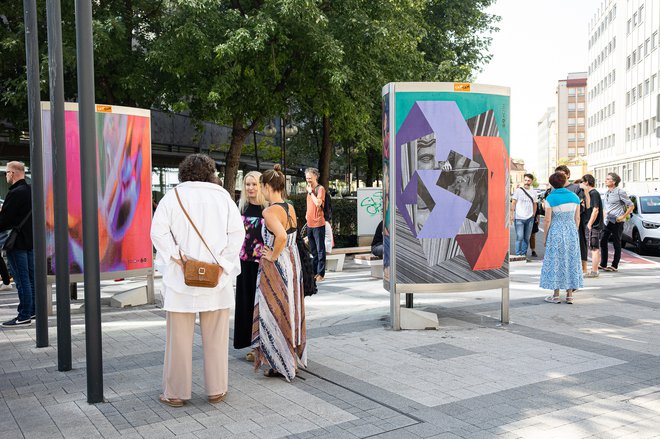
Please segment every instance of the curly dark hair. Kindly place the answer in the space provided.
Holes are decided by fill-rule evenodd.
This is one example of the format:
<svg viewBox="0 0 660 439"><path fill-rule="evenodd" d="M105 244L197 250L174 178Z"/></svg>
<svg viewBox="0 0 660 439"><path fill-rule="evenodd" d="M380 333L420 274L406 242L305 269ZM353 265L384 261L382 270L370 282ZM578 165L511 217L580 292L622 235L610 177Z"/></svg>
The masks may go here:
<svg viewBox="0 0 660 439"><path fill-rule="evenodd" d="M205 154L191 154L184 159L179 165L178 176L179 182L196 181L203 182L220 183L216 174L216 165L214 160L209 156Z"/></svg>

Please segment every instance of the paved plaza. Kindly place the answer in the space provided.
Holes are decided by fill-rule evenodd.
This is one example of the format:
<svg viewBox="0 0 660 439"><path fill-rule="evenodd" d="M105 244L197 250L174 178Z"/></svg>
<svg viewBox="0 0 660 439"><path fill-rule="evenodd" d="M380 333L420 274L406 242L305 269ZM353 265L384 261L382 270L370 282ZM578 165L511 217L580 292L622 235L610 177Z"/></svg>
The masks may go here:
<svg viewBox="0 0 660 439"><path fill-rule="evenodd" d="M72 314L73 371L57 372L55 320L50 318L50 348L35 349L34 328L0 330L0 438L165 438L393 438L631 438L660 437L660 258L642 259L627 251L619 272L587 280L585 288L577 293L575 305L543 303L546 292L538 288L540 261L512 265L511 325L499 324L499 291L471 293L415 296L415 307L439 314L440 330L394 332L388 328L389 298L380 281L369 277L369 271L347 262L344 273L330 273L317 295L306 300L310 362L307 369L291 384L256 373L244 359L245 351L230 350L230 388L226 401L215 406L205 401L199 333L195 338L193 399L182 409L167 407L159 403L165 331L164 312L154 305L128 309L103 308L105 404L88 405L86 398L83 314ZM0 319L15 316L16 292L1 292Z"/></svg>

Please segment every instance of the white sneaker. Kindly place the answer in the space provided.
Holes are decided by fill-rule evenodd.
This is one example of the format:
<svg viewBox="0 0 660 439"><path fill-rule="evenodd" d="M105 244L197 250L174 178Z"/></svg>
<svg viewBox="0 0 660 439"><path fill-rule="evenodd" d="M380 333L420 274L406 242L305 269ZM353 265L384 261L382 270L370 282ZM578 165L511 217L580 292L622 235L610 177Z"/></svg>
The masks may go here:
<svg viewBox="0 0 660 439"><path fill-rule="evenodd" d="M8 284L0 283L0 291L7 291L12 290L14 289L12 285L13 284Z"/></svg>

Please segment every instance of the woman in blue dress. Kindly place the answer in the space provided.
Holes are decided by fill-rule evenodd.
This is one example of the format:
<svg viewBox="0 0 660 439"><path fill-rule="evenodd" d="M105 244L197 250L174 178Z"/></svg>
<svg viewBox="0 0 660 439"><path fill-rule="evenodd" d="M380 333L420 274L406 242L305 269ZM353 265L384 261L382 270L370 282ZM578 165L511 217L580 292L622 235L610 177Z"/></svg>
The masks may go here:
<svg viewBox="0 0 660 439"><path fill-rule="evenodd" d="M561 302L559 293L561 289L566 289L566 303L573 304L573 291L583 287L583 275L582 271L578 232L578 227L580 219L580 201L577 195L564 187L567 177L563 172L556 172L550 176L549 181L554 189L545 199L545 254L541 271L540 288L553 290L553 295L546 297L545 301L555 303Z"/></svg>

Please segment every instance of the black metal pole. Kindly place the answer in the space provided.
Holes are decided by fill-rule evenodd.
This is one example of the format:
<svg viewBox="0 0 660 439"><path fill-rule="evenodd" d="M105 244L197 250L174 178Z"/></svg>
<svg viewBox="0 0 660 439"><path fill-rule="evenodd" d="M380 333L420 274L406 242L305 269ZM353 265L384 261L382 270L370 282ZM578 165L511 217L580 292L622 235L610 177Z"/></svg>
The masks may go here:
<svg viewBox="0 0 660 439"><path fill-rule="evenodd" d="M63 63L62 51L61 10L59 0L47 0L47 23L48 45L51 131L53 158L54 229L55 241L55 252L57 315L58 371L67 371L72 369L70 307L69 290L68 217L67 190L65 113L64 98Z"/></svg>
<svg viewBox="0 0 660 439"><path fill-rule="evenodd" d="M30 141L30 165L32 181L32 211L34 246L33 248L34 258L36 314L36 347L49 347L48 326L48 317L47 276L45 209L45 193L41 114L40 101L41 89L40 85L38 39L37 14L36 0L24 0L24 15L28 93L28 110Z"/></svg>
<svg viewBox="0 0 660 439"><path fill-rule="evenodd" d="M84 286L85 304L86 355L87 377L87 402L92 403L103 402L103 378L100 294L100 279L97 184L97 154L95 124L95 104L92 20L92 9L91 0L75 0L79 110L81 174L82 196Z"/></svg>

